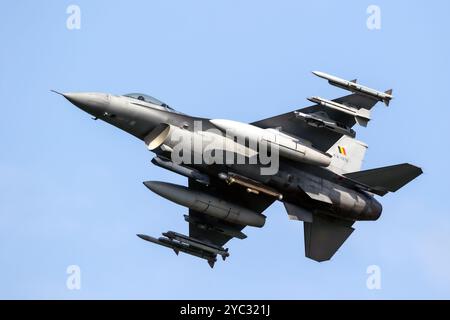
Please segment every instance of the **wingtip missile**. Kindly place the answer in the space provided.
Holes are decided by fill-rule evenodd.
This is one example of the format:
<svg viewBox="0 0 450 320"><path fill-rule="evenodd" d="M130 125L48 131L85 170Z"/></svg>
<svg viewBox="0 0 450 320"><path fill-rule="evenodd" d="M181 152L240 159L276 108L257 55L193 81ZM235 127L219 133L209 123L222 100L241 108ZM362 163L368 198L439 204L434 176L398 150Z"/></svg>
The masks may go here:
<svg viewBox="0 0 450 320"><path fill-rule="evenodd" d="M387 107L388 105L389 107L390 100L393 99L393 94L392 96L393 90L394 89L390 89L385 91L386 96L383 100L383 101Z"/></svg>
<svg viewBox="0 0 450 320"><path fill-rule="evenodd" d="M327 74L323 72L319 71L312 71L313 74L317 76L322 78L327 79L326 76L327 78Z"/></svg>
<svg viewBox="0 0 450 320"><path fill-rule="evenodd" d="M392 94L392 89L386 90L388 91L383 92L361 85L357 83L356 79L350 81L319 71L312 71L313 74L319 77L327 80L332 85L352 92L357 93L371 97L379 101L381 101L387 106L389 105L390 101L394 98Z"/></svg>

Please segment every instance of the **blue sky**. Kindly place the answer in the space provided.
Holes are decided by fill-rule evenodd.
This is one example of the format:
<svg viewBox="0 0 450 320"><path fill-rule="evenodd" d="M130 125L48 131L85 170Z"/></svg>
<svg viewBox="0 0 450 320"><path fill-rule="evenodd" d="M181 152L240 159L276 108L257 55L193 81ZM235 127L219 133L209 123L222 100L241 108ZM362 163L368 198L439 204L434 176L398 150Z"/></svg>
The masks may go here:
<svg viewBox="0 0 450 320"><path fill-rule="evenodd" d="M121 1L61 1L17 1L4 3L0 12L0 91L1 95L0 144L0 298L77 299L81 298L194 299L265 299L355 298L359 299L450 298L450 213L448 207L449 109L447 105L450 67L450 55L448 15L450 4L446 1L366 1ZM304 257L302 224L288 219L281 203L274 204L266 213L268 219L264 229L247 229L248 240L231 240L229 247L232 255L226 263L219 262L213 270L203 261L146 243L136 237L136 233L155 235L168 230L188 232L182 217L186 210L152 194L140 182L147 180L161 180L184 184L186 179L150 165L151 155L140 141L104 123L94 120L48 90L75 91L99 91L115 93L142 92L154 95L182 112L216 118L225 118L248 122L309 105L305 97L313 95L333 98L346 93L311 75L311 70L320 70L382 89L394 88L395 99L389 108L378 105L368 128L359 128L358 138L369 144L364 169L410 161L424 168L424 175L398 192L383 197L384 213L377 222L358 222L354 233L330 262L319 264ZM68 30L66 9L71 3L81 7L81 30ZM368 30L366 8L373 3L381 8L381 30ZM70 264L81 267L81 290L68 290L66 269ZM381 269L381 290L368 290L366 268L377 264Z"/></svg>

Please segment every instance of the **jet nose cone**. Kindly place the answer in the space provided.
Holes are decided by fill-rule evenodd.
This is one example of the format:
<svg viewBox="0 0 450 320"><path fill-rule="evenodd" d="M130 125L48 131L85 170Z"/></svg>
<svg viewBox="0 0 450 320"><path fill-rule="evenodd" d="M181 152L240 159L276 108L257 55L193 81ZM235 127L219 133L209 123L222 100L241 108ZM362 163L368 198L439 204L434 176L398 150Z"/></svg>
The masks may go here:
<svg viewBox="0 0 450 320"><path fill-rule="evenodd" d="M102 93L87 93L83 92L77 93L60 93L56 92L66 98L70 102L81 109L93 115L98 116L104 113L109 105L109 95Z"/></svg>
<svg viewBox="0 0 450 320"><path fill-rule="evenodd" d="M69 101L73 104L78 106L83 105L87 105L93 100L90 93L62 93L62 97L63 96Z"/></svg>

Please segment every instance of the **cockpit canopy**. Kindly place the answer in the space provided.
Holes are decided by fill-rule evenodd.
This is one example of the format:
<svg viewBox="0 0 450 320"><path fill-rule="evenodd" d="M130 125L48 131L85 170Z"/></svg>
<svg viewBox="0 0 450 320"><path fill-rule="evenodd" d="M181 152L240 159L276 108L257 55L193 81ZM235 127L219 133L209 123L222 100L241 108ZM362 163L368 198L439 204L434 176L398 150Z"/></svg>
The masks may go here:
<svg viewBox="0 0 450 320"><path fill-rule="evenodd" d="M137 93L129 93L131 94L126 94L123 96L133 98L138 100L146 102L162 107L167 110L170 111L175 111L175 110L163 102L151 96L145 94Z"/></svg>

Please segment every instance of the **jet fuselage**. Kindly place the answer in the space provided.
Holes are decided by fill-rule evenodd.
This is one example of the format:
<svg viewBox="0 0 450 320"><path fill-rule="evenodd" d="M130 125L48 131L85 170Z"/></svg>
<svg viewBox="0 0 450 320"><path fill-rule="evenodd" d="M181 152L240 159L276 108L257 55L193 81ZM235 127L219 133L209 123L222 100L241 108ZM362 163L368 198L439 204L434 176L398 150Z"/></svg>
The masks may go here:
<svg viewBox="0 0 450 320"><path fill-rule="evenodd" d="M352 220L377 220L382 212L382 205L369 193L347 187L341 183L342 176L327 168L296 162L288 159L280 158L278 172L273 175L260 175L260 164L239 164L219 165L197 164L191 166L197 170L215 179L225 171L230 171L258 182L268 187L278 190L283 196L283 200L311 211L323 213L345 219ZM208 119L189 116L178 112L163 104L153 103L134 97L122 96L100 93L68 93L64 95L70 102L91 115L125 131L143 141L149 133L161 124L167 124L190 131L195 130L194 122L200 122L202 130L214 129L215 127Z"/></svg>

